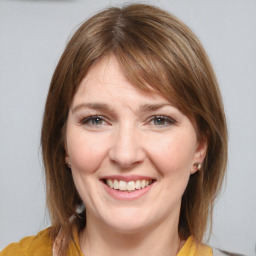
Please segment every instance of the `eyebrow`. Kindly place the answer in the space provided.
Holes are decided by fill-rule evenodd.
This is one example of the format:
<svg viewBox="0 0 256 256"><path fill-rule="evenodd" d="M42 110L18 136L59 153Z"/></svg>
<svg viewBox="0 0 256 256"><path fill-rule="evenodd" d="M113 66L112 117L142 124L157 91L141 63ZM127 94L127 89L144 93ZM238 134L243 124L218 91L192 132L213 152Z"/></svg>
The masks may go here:
<svg viewBox="0 0 256 256"><path fill-rule="evenodd" d="M166 104L149 104L141 105L139 109L142 112L148 112L155 111L164 107L169 106L173 107L173 105L169 103L164 103Z"/></svg>
<svg viewBox="0 0 256 256"><path fill-rule="evenodd" d="M81 109L86 108L95 110L99 110L108 112L111 111L115 112L115 109L109 105L104 103L83 103L76 106L72 109L72 113L79 111ZM155 111L164 107L169 106L173 107L173 105L169 103L170 104L164 103L166 104L145 104L140 106L139 109L140 112L148 112Z"/></svg>
<svg viewBox="0 0 256 256"><path fill-rule="evenodd" d="M72 113L76 112L81 109L86 108L96 110L100 110L109 111L113 109L107 104L103 103L83 103L81 104L80 104L76 106L72 109Z"/></svg>

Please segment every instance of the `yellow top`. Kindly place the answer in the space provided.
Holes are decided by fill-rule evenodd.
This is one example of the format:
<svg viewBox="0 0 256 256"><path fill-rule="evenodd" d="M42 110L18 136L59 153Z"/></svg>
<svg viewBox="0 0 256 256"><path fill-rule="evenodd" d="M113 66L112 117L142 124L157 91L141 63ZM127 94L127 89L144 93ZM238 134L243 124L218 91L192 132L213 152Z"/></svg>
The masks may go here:
<svg viewBox="0 0 256 256"><path fill-rule="evenodd" d="M52 252L53 242L49 236L49 228L42 231L37 234L38 235L23 238L19 243L13 243L8 246L2 251L0 252L0 256L52 256ZM199 245L194 241L193 237L189 237L184 245L179 252L177 256L212 256L212 250L209 246L201 244ZM68 254L70 256L83 256L82 252L79 245L79 240L77 232L74 232L74 241L71 242L69 247Z"/></svg>
<svg viewBox="0 0 256 256"><path fill-rule="evenodd" d="M190 236L179 252L177 256L212 256L213 254L212 249L208 246L203 244L199 244L195 242L192 236ZM1 254L0 256L2 256Z"/></svg>

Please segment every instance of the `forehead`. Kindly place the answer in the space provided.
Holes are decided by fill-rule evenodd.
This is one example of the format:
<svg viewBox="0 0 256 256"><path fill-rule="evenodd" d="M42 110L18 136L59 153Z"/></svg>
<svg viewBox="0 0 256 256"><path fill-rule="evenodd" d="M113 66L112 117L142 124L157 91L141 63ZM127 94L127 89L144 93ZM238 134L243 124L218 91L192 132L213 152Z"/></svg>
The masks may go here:
<svg viewBox="0 0 256 256"><path fill-rule="evenodd" d="M145 85L151 90L145 91L139 88L128 80L124 74L117 60L114 56L109 56L104 58L91 67L87 74L81 82L75 95L73 102L76 103L82 101L100 101L104 100L105 101L110 100L114 103L119 101L120 99L132 102L139 101L144 101L167 103L171 103L159 93L148 85Z"/></svg>

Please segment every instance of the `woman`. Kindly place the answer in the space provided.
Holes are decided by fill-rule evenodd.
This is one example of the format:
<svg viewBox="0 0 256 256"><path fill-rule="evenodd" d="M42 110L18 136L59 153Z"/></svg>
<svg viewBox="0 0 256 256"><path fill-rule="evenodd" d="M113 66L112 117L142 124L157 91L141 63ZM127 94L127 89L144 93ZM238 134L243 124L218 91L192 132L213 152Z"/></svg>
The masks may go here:
<svg viewBox="0 0 256 256"><path fill-rule="evenodd" d="M179 255L212 255L212 248L201 243L209 219L211 220L213 203L221 187L227 162L227 134L225 118L221 97L215 76L207 56L199 41L186 25L168 13L152 6L136 4L120 8L109 8L92 17L82 25L70 40L58 64L52 79L45 108L41 139L43 156L46 174L47 200L53 226L34 237L25 238L19 243L8 246L0 255L93 255Z"/></svg>

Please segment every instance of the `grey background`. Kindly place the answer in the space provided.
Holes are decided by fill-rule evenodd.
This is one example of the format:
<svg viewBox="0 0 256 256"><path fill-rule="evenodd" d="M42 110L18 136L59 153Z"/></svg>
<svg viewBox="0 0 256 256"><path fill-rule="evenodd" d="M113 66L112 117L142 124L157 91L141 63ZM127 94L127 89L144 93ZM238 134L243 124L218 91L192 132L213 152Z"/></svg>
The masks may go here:
<svg viewBox="0 0 256 256"><path fill-rule="evenodd" d="M56 1L22 0L0 0L0 249L4 248L8 243L19 240L25 236L34 234L49 225L45 203L43 175L39 139L43 108L50 80L54 69L68 39L80 23L94 13L110 4L120 4L124 1L97 0L93 1L71 0ZM227 250L244 253L250 256L255 255L256 231L256 172L255 168L256 122L255 114L256 102L256 0L163 0L161 1L144 1L144 3L152 3L171 12L186 22L199 37L204 45L214 66L222 90L227 116L230 137L229 160L226 187L217 204L213 219L213 233L208 243Z"/></svg>

